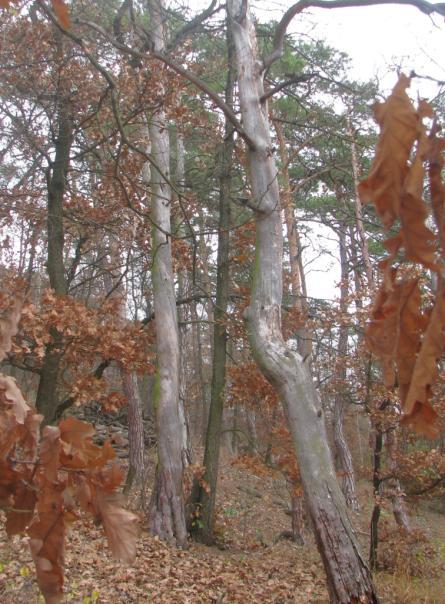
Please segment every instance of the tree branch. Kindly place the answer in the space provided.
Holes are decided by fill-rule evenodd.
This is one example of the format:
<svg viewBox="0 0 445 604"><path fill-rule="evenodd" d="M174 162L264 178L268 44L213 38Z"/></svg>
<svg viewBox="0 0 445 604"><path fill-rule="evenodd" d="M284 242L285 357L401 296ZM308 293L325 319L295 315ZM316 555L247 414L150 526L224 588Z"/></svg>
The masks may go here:
<svg viewBox="0 0 445 604"><path fill-rule="evenodd" d="M432 4L423 0L302 0L289 8L283 16L275 31L274 42L274 47L272 51L263 61L263 70L265 71L277 60L283 56L284 46L284 41L288 26L295 16L307 8L321 8L325 9L346 8L391 4L406 5L412 6L418 9L425 14L430 15L435 12L445 17L445 3Z"/></svg>

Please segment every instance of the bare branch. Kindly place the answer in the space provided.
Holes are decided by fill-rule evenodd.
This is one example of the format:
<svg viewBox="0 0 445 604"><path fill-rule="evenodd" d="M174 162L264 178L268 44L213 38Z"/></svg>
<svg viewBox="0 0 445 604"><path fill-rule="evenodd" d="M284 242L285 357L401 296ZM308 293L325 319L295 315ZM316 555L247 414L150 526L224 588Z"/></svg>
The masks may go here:
<svg viewBox="0 0 445 604"><path fill-rule="evenodd" d="M445 17L445 3L432 4L423 0L302 0L289 8L283 16L275 31L274 42L274 50L264 59L263 66L263 71L267 70L274 62L283 56L284 41L288 26L295 16L307 8L322 8L326 9L345 8L350 8L377 5L395 4L413 6L428 15L435 13L439 14Z"/></svg>
<svg viewBox="0 0 445 604"><path fill-rule="evenodd" d="M209 6L195 17L181 29L178 31L172 41L169 43L167 48L170 50L174 48L185 38L198 29L201 24L210 16L223 8L223 4L216 8L217 0L212 0Z"/></svg>

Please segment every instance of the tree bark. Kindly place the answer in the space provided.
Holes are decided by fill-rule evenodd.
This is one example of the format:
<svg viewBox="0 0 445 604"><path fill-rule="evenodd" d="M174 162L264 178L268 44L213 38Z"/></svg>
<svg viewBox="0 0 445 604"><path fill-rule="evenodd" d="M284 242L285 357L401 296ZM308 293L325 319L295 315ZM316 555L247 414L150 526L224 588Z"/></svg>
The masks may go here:
<svg viewBox="0 0 445 604"><path fill-rule="evenodd" d="M270 136L267 104L260 101L264 95L262 64L258 59L255 31L250 15L249 2L245 0L229 0L228 8L232 23L235 46L237 51L238 79L241 111L244 129L251 142L248 153L253 202L256 208L256 252L250 304L246 312L247 326L253 354L262 372L280 395L294 442L303 485L318 547L326 570L331 602L342 603L376 603L377 598L369 570L360 553L358 542L349 519L341 490L338 485L327 441L322 410L307 362L286 346L281 331L282 275L282 236L281 213L276 169Z"/></svg>
<svg viewBox="0 0 445 604"><path fill-rule="evenodd" d="M122 371L122 379L123 391L128 401L128 412L127 410L128 424L129 452L129 467L124 488L124 494L128 494L134 482L143 482L145 465L144 458L144 451L145 447L144 438L142 410L142 406L140 398L137 376L135 372Z"/></svg>
<svg viewBox="0 0 445 604"><path fill-rule="evenodd" d="M157 349L157 372L153 396L156 413L158 444L158 460L149 513L149 529L151 533L170 543L185 548L187 544L187 535L182 484L183 472L183 451L182 430L179 406L179 339L171 247L171 188L167 181L169 174L170 148L168 126L165 114L162 108L152 117L149 129L153 158L160 171L152 168L151 181L152 188L153 248L153 262L152 277ZM165 11L163 0L150 0L148 4L152 39L155 51L162 53L165 48L165 36L164 31Z"/></svg>
<svg viewBox="0 0 445 604"><path fill-rule="evenodd" d="M67 102L63 97L59 102L58 115L58 134L55 146L55 156L53 164L47 170L47 233L48 237L47 266L50 286L57 296L63 296L67 294L67 285L65 276L64 255L63 201L66 188L66 177L68 172L73 134L73 126ZM62 335L54 328L50 329L51 341L46 347L36 398L36 408L44 417L42 425L50 424L54 422L59 401L58 394L58 385L62 355Z"/></svg>
<svg viewBox="0 0 445 604"><path fill-rule="evenodd" d="M401 487L399 479L397 477L397 441L395 428L387 430L386 435L387 466L389 471L393 476L387 483L387 487L390 493L389 496L391 501L393 513L396 522L399 527L403 528L406 532L410 532L410 525L403 496L403 491Z"/></svg>
<svg viewBox="0 0 445 604"><path fill-rule="evenodd" d="M192 522L195 515L195 521L192 525L193 533L196 540L206 543L212 543L214 539L214 517L221 439L225 381L226 383L226 353L227 340L226 317L229 295L230 202L234 145L234 133L233 128L226 118L224 141L221 146L220 156L218 241L216 295L214 313L213 354L211 392L209 414L205 442L204 462L205 472L203 477L207 488L195 484L192 494ZM234 86L236 77L233 52L233 43L229 26L227 32L228 69L225 92L225 101L229 107L233 107ZM199 523L196 520L199 514Z"/></svg>
<svg viewBox="0 0 445 604"><path fill-rule="evenodd" d="M342 477L342 490L348 507L355 511L361 509L357 498L354 471L351 453L345 437L343 427L344 421L346 380L347 376L345 361L348 353L348 326L343 322L348 313L349 273L347 257L345 224L340 224L338 234L339 240L341 271L340 300L340 321L338 345L337 351L338 357L336 370L337 376L338 390L335 395L334 408L333 436L338 470Z"/></svg>

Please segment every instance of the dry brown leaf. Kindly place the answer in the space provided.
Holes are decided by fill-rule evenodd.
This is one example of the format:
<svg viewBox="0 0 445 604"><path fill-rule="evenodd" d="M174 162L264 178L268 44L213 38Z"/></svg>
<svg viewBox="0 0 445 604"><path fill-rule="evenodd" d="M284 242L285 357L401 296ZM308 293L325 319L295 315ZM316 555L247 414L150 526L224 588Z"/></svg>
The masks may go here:
<svg viewBox="0 0 445 604"><path fill-rule="evenodd" d="M422 197L423 193L425 172L423 164L431 143L426 135L425 125L419 123L419 141L415 157L406 177L401 198L400 214L401 230L407 259L416 262L423 264L423 266L432 270L439 270L436 260L436 250L434 244L436 238L434 234L425 224L428 214L427 207Z"/></svg>
<svg viewBox="0 0 445 604"><path fill-rule="evenodd" d="M36 570L38 585L44 596L46 604L57 604L62 601L63 591L64 546L65 532L63 501L63 493L65 489L65 482L59 480L58 474L60 466L60 432L58 428L53 426L45 426L43 430L40 445L40 456L36 483L38 487L37 496L36 513L33 520L27 530L30 540L30 547Z"/></svg>
<svg viewBox="0 0 445 604"><path fill-rule="evenodd" d="M14 416L15 420L18 424L24 424L28 413L31 409L27 404L23 397L21 392L14 378L0 374L0 398L5 406L7 410L11 411Z"/></svg>
<svg viewBox="0 0 445 604"><path fill-rule="evenodd" d="M139 533L139 525L137 516L123 507L125 501L123 496L118 493L112 493L100 489L96 491L95 506L99 512L112 553L115 558L124 562L130 563L135 559L136 553L136 546Z"/></svg>
<svg viewBox="0 0 445 604"><path fill-rule="evenodd" d="M9 313L8 317L0 318L0 362L4 360L12 345L12 338L18 333L18 326L20 318L22 306L22 300L17 299Z"/></svg>
<svg viewBox="0 0 445 604"><path fill-rule="evenodd" d="M443 255L445 252L445 185L442 178L442 171L445 163L442 154L445 149L445 139L437 137L439 127L435 123L430 134L430 144L428 156L429 166L429 173L431 200L433 213L437 227L438 227L439 235Z"/></svg>
<svg viewBox="0 0 445 604"><path fill-rule="evenodd" d="M419 130L419 116L412 104L406 92L410 84L410 79L402 74L388 99L385 103L376 105L374 111L375 118L380 127L380 135L375 157L368 178L362 181L359 186L359 193L362 203L374 202L377 212L385 227L389 229L400 214L401 196L405 179L408 173L408 160L410 156L413 143L417 139Z"/></svg>
<svg viewBox="0 0 445 604"><path fill-rule="evenodd" d="M70 27L70 20L69 9L63 0L52 0L53 9L62 26L67 29Z"/></svg>
<svg viewBox="0 0 445 604"><path fill-rule="evenodd" d="M115 451L107 440L103 447L99 447L93 443L92 437L95 433L94 427L90 424L81 421L73 417L69 417L61 422L59 426L60 430L63 450L62 451L62 466L79 469L84 468L99 468L104 466L111 460L115 458Z"/></svg>
<svg viewBox="0 0 445 604"><path fill-rule="evenodd" d="M33 518L35 505L37 500L37 496L35 491L29 488L28 484L20 480L16 482L12 510L7 513L6 529L7 535L10 537L17 534L23 533Z"/></svg>
<svg viewBox="0 0 445 604"><path fill-rule="evenodd" d="M30 538L30 549L35 564L38 584L45 598L46 604L59 604L63 598L64 539L65 535L65 529L62 505L62 493L65 486L58 484L47 485L39 491L37 507L37 515L27 531Z"/></svg>
<svg viewBox="0 0 445 604"><path fill-rule="evenodd" d="M416 410L416 416L420 415L419 405L425 405L428 401L432 386L438 374L438 363L442 355L445 345L445 282L443 278L439 278L439 282L434 307L429 319L428 326L425 332L420 350L417 357L410 386L405 403L405 411L408 416L413 414ZM429 409L428 416L431 416Z"/></svg>

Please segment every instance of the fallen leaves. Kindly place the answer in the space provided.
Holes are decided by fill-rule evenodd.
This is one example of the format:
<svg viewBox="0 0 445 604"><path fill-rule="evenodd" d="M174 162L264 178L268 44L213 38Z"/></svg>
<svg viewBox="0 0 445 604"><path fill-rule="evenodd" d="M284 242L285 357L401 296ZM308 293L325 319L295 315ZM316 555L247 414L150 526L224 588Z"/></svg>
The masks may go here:
<svg viewBox="0 0 445 604"><path fill-rule="evenodd" d="M39 428L42 418L24 399L15 381L11 378L0 374L0 502L6 510L6 528L8 536L24 532L29 536L29 545L35 566L37 581L47 604L58 604L63 598L65 537L67 524L78 518L75 510L80 507L102 521L113 555L129 564L135 559L138 534L137 516L124 508L124 498L116 490L122 482L122 473L115 463L111 464L115 454L109 442L102 447L93 444L94 427L74 418L63 420L59 426L45 426L40 434ZM10 315L0 323L1 352L6 355L11 345L11 337L16 333L19 316L15 306Z"/></svg>

